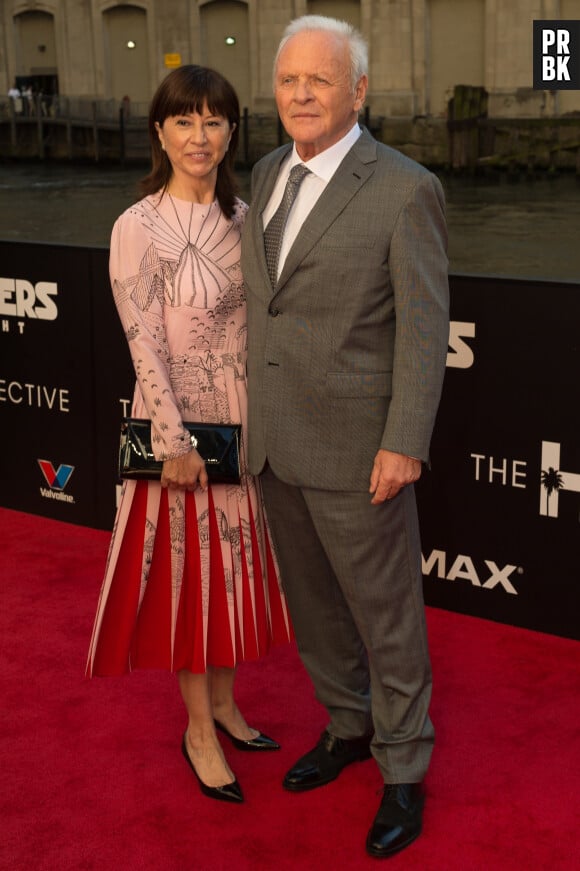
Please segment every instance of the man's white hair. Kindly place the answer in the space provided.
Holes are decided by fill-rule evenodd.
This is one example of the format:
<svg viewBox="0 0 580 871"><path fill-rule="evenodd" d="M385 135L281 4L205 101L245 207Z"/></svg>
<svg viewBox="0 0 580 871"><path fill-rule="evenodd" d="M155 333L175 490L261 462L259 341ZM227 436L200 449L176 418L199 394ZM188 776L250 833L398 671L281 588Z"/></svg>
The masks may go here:
<svg viewBox="0 0 580 871"><path fill-rule="evenodd" d="M281 39L274 61L274 82L279 57L282 50L288 41L298 33L310 31L321 31L333 34L346 40L350 56L351 80L353 92L361 76L368 74L368 50L366 42L358 30L347 22L329 17L317 15L305 15L293 20L286 28Z"/></svg>

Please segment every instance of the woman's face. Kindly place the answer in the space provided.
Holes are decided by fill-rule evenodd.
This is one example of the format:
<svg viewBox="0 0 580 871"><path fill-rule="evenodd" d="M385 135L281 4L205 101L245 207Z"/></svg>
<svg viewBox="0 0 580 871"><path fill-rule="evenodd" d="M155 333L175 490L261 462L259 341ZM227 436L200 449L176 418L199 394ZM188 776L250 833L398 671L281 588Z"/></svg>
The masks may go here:
<svg viewBox="0 0 580 871"><path fill-rule="evenodd" d="M213 181L214 185L217 174L217 168L223 159L229 145L233 128L225 117L213 114L204 106L202 113L194 112L187 114L167 117L161 125L156 122L156 127L161 144L164 149L171 164L173 172L173 180L179 185L190 185L201 180Z"/></svg>

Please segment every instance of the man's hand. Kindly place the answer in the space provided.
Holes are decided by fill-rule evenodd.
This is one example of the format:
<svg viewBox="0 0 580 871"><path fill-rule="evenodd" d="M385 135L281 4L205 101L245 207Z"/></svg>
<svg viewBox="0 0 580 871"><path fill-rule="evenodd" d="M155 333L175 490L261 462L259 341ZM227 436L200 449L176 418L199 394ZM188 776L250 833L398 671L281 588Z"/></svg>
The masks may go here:
<svg viewBox="0 0 580 871"><path fill-rule="evenodd" d="M373 496L370 504L379 504L387 500L393 499L403 487L418 480L421 474L421 460L387 450L379 449L375 458L371 474L369 491Z"/></svg>
<svg viewBox="0 0 580 871"><path fill-rule="evenodd" d="M188 453L176 458L164 461L161 476L161 487L183 488L194 491L198 483L203 491L207 490L208 478L204 462L197 450L193 449Z"/></svg>

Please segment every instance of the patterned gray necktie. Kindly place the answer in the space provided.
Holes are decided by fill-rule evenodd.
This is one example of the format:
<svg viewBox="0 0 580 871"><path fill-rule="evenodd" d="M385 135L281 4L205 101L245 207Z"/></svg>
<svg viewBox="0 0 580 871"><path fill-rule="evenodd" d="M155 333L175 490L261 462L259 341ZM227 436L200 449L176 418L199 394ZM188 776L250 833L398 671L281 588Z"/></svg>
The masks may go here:
<svg viewBox="0 0 580 871"><path fill-rule="evenodd" d="M269 222L264 232L264 241L267 265L268 271L273 289L277 283L277 274L279 257L284 230L290 210L297 195L302 180L311 171L302 164L297 164L291 169L281 202L277 210Z"/></svg>

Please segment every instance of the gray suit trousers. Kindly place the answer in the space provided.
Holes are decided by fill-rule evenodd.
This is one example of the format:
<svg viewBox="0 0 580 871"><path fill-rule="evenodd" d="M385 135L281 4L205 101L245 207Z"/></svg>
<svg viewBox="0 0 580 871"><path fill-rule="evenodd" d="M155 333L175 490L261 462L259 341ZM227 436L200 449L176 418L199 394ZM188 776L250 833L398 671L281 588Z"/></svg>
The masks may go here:
<svg viewBox="0 0 580 871"><path fill-rule="evenodd" d="M435 734L428 713L432 681L427 642L420 561L420 541L414 489L406 486L394 500L371 506L369 493L330 491L294 486L283 483L268 466L261 475L268 516L301 658L313 682L317 698L326 708L330 717L329 732L345 739L373 733L372 752L386 783L421 782L429 764Z"/></svg>

